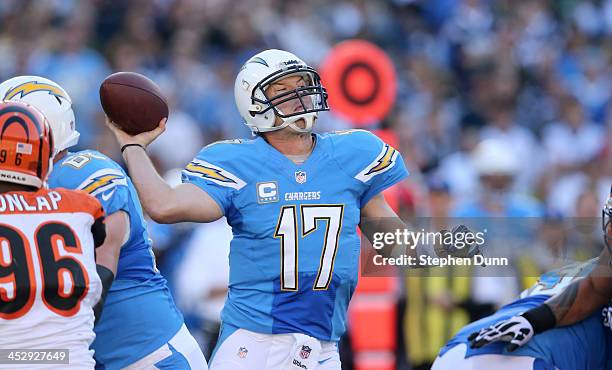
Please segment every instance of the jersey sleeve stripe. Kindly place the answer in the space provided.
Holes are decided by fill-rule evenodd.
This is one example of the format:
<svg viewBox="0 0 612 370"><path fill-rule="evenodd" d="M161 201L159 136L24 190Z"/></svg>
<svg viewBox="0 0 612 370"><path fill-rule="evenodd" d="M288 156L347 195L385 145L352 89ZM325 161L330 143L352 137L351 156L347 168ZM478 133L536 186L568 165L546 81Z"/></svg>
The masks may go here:
<svg viewBox="0 0 612 370"><path fill-rule="evenodd" d="M220 167L205 161L196 159L189 163L185 168L183 172L189 176L196 176L207 180L219 185L239 190L245 186L246 182L228 171L227 171Z"/></svg>
<svg viewBox="0 0 612 370"><path fill-rule="evenodd" d="M391 169L395 164L396 160L398 156L398 151L386 143L379 154L374 161L373 161L360 172L355 176L355 178L365 183L369 181L373 177L385 172Z"/></svg>
<svg viewBox="0 0 612 370"><path fill-rule="evenodd" d="M92 174L77 187L77 189L83 190L90 194L95 196L102 192L106 191L118 185L127 185L127 181L124 174L120 170L116 169L105 168L101 170L97 171Z"/></svg>

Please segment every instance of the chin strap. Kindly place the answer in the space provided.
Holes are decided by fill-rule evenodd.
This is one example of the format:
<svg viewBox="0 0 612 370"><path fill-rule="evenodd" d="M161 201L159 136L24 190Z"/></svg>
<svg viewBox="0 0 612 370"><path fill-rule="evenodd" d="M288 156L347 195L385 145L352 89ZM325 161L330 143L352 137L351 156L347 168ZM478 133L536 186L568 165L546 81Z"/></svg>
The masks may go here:
<svg viewBox="0 0 612 370"><path fill-rule="evenodd" d="M300 120L297 120L292 122L287 126L293 129L295 131L302 133L308 133L312 132L314 119L310 117L308 117L312 119L304 119L305 124L305 128L301 128L295 123Z"/></svg>
<svg viewBox="0 0 612 370"><path fill-rule="evenodd" d="M282 125L276 126L274 131L279 130L286 127L289 127L295 131L301 133L308 133L312 132L313 127L316 117L310 116L304 117L292 117L288 119L284 119ZM303 120L305 124L305 128L300 128L297 124L298 120Z"/></svg>
<svg viewBox="0 0 612 370"><path fill-rule="evenodd" d="M280 125L267 128L257 128L257 132L261 133L266 132L271 132L276 131L289 127L295 131L301 133L311 133L317 116L309 115L305 117L301 116L290 117L286 119L282 119L283 121ZM303 120L305 123L305 127L301 128L296 124L299 120ZM252 128L254 126L249 126Z"/></svg>

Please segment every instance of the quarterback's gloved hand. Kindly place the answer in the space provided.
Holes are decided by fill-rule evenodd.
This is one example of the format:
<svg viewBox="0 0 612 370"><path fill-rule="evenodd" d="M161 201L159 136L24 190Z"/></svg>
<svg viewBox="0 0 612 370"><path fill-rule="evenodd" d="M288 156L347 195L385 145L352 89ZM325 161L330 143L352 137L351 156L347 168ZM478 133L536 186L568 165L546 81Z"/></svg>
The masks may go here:
<svg viewBox="0 0 612 370"><path fill-rule="evenodd" d="M484 328L477 332L472 333L468 338L471 348L479 348L490 343L500 341L509 343L506 347L507 350L511 352L523 345L531 339L534 334L534 329L531 323L523 316L515 316L497 323L487 328Z"/></svg>
<svg viewBox="0 0 612 370"><path fill-rule="evenodd" d="M445 257L449 255L455 257L470 258L481 253L479 246L474 237L474 233L465 225L460 225L455 227L452 231L445 230L441 230L440 233L442 237L442 244L435 246L436 254L440 257Z"/></svg>

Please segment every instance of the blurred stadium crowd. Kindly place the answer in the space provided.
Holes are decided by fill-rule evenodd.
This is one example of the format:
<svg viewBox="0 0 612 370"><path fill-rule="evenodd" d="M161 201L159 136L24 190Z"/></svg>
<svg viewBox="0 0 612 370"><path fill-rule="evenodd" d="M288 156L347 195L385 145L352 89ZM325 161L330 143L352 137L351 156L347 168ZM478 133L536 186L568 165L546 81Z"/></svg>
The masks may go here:
<svg viewBox="0 0 612 370"><path fill-rule="evenodd" d="M395 107L387 119L368 128L389 128L398 136L400 149L412 174L408 185L398 191L402 217L494 216L545 217L554 229L542 231L559 240L558 222L571 217L597 218L612 179L612 0L430 0L344 1L218 0L5 0L0 3L0 80L25 73L48 77L63 85L73 98L82 147L97 148L120 162L118 151L104 126L98 96L99 83L113 71L137 71L158 82L172 104L168 130L150 149L157 165L170 181L178 181L179 170L203 145L220 139L250 136L233 103L234 76L247 57L262 49L274 47L292 51L316 68L335 44L346 39L358 38L374 42L391 56L397 69L399 90ZM221 223L194 227L190 225L152 225L160 268L175 289L175 295L192 328L201 328L205 349L207 333L214 332L226 290L228 227ZM471 283L460 300L450 288L402 281L399 290L400 318L412 318L410 299L417 302L416 288L426 304L436 307L449 319L456 308L468 313L464 321L482 316L524 287L519 284L504 290L489 282ZM414 343L409 324L397 324L402 344L397 346L399 363L425 368L458 323L441 328L420 328L416 335L438 330L429 346ZM317 130L325 131L352 127L349 121L333 114L321 114Z"/></svg>

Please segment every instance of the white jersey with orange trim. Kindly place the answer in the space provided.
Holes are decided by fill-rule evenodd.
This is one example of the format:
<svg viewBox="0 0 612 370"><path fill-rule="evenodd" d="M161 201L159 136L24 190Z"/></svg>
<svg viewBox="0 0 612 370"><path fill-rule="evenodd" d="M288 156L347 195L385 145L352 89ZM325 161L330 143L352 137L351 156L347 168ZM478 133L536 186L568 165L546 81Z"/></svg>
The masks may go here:
<svg viewBox="0 0 612 370"><path fill-rule="evenodd" d="M102 287L96 268L92 225L103 220L104 214L101 204L94 198L83 192L63 189L42 189L36 192L12 192L0 194L0 349L34 349L38 350L65 349L69 351L69 364L45 365L33 364L18 366L16 362L9 364L0 364L0 369L31 368L94 369L93 351L88 348L95 338L93 306L99 301Z"/></svg>

